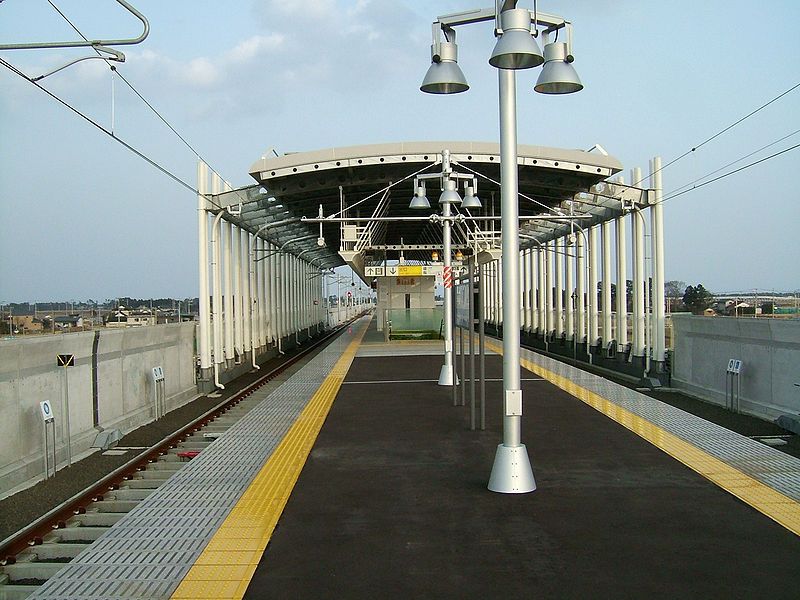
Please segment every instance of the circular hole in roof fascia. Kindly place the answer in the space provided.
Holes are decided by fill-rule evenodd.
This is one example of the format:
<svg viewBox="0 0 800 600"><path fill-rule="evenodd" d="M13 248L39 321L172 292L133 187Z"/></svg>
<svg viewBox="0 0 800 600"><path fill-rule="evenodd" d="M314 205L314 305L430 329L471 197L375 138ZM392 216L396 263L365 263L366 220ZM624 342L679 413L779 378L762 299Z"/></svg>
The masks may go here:
<svg viewBox="0 0 800 600"><path fill-rule="evenodd" d="M358 159L358 164L362 164L363 162L363 160L362 159Z"/></svg>
<svg viewBox="0 0 800 600"><path fill-rule="evenodd" d="M293 172L297 172L299 170L296 168L297 167L293 168Z"/></svg>
<svg viewBox="0 0 800 600"><path fill-rule="evenodd" d="M579 170L581 168L580 165L576 165L575 168Z"/></svg>
<svg viewBox="0 0 800 600"><path fill-rule="evenodd" d="M271 173L272 176L275 176L276 174L275 170L274 172L273 170Z"/></svg>
<svg viewBox="0 0 800 600"><path fill-rule="evenodd" d="M319 169L319 165L317 164L315 164L314 167L315 169Z"/></svg>
<svg viewBox="0 0 800 600"><path fill-rule="evenodd" d="M341 162L339 161L337 161L336 164L336 166L341 166Z"/></svg>
<svg viewBox="0 0 800 600"><path fill-rule="evenodd" d="M599 173L601 172L601 168L597 168L597 172Z"/></svg>
<svg viewBox="0 0 800 600"><path fill-rule="evenodd" d="M429 156L428 158L428 155L424 155L423 159L426 160L428 160Z"/></svg>
<svg viewBox="0 0 800 600"><path fill-rule="evenodd" d="M472 155L468 155L468 160L472 160L473 159Z"/></svg>
<svg viewBox="0 0 800 600"><path fill-rule="evenodd" d="M382 156L379 160L381 161L379 162L384 162L385 160L384 156L383 158Z"/></svg>
<svg viewBox="0 0 800 600"><path fill-rule="evenodd" d="M490 161L494 161L494 156L490 156L489 159Z"/></svg>
<svg viewBox="0 0 800 600"><path fill-rule="evenodd" d="M560 163L556 162L555 161L554 166L559 166L559 164Z"/></svg>
<svg viewBox="0 0 800 600"><path fill-rule="evenodd" d="M406 156L403 156L402 159L402 161L406 161L407 160Z"/></svg>
<svg viewBox="0 0 800 600"><path fill-rule="evenodd" d="M538 162L535 158L532 162L534 163L532 164L538 164Z"/></svg>

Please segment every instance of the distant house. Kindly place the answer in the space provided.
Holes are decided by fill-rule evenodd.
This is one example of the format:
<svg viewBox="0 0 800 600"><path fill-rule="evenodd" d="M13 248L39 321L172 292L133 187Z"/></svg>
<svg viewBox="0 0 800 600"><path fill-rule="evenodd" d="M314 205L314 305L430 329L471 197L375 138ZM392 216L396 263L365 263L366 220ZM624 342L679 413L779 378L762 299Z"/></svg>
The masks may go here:
<svg viewBox="0 0 800 600"><path fill-rule="evenodd" d="M69 330L83 327L84 325L83 318L79 315L67 315L63 316L56 316L54 319L55 327L64 330Z"/></svg>
<svg viewBox="0 0 800 600"><path fill-rule="evenodd" d="M13 315L12 320L15 329L15 333L20 332L24 333L33 332L41 332L43 329L43 324L41 319L36 318L32 315Z"/></svg>
<svg viewBox="0 0 800 600"><path fill-rule="evenodd" d="M126 309L124 306L121 306L106 317L105 326L110 328L121 327L136 327L156 324L156 316L148 310L139 309L135 310Z"/></svg>

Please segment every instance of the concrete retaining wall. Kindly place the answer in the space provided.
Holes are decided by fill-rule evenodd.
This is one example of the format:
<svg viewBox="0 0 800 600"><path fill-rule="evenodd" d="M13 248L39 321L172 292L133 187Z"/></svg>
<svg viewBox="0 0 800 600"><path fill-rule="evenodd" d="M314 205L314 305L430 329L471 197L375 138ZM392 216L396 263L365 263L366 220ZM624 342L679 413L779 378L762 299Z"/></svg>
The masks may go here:
<svg viewBox="0 0 800 600"><path fill-rule="evenodd" d="M785 414L797 415L800 411L800 388L793 385L800 382L800 320L790 319L707 317L678 314L672 315L675 338L675 345L672 363L672 386L717 404L725 405L726 374L729 358L742 360L740 406L742 411L771 420Z"/></svg>
<svg viewBox="0 0 800 600"><path fill-rule="evenodd" d="M102 329L97 331L4 340L0 344L0 495L41 476L44 471L41 401L49 399L56 417L57 457L61 466L66 459L66 434L63 397L64 368L56 367L57 354L75 354L75 366L68 368L70 430L73 458L89 449L99 430L119 428L125 434L154 418L152 371L153 366L163 366L166 382L166 410L171 410L191 400L197 393L195 378L194 322L115 330ZM96 333L98 335L95 361L93 354ZM98 414L97 427L94 421L95 401Z"/></svg>

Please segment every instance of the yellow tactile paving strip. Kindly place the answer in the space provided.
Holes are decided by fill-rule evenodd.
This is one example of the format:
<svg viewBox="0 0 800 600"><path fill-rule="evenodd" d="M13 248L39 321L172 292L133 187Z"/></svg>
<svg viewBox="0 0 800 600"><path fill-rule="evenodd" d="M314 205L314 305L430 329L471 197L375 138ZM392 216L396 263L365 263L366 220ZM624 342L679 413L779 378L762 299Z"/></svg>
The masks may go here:
<svg viewBox="0 0 800 600"><path fill-rule="evenodd" d="M241 599L244 595L277 523L355 355L366 328L362 324L330 373L237 503L171 597L175 599Z"/></svg>
<svg viewBox="0 0 800 600"><path fill-rule="evenodd" d="M566 378L521 357L520 363L522 367L542 377L630 430L728 492L796 534L800 536L800 504L765 484L751 477L675 435ZM503 351L502 347L487 340L486 346L499 354Z"/></svg>

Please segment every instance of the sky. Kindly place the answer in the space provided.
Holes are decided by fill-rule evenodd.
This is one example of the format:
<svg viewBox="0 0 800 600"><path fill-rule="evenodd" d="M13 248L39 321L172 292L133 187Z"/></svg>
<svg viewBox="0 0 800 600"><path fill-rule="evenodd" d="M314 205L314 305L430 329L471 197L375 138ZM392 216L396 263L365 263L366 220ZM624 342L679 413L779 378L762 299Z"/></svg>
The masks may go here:
<svg viewBox="0 0 800 600"><path fill-rule="evenodd" d="M495 40L488 22L458 29L459 62L472 88L465 94L433 97L418 90L430 60L431 23L437 16L492 4L462 0L169 0L132 0L132 4L150 20L151 35L140 45L119 47L127 58L120 71L206 161L234 186L250 185L249 167L264 154L411 140L498 141L497 74L487 61ZM539 0L539 9L573 22L575 66L586 88L576 95L546 96L532 92L538 69L518 74L518 135L519 143L586 150L598 143L623 163L625 177L657 155L670 162L800 82L800 2L769 0L760 5L736 0L671 1ZM196 196L19 77L0 66L0 303L140 297L193 297L197 295ZM665 202L666 277L715 290L800 290L800 194L792 176L800 155L799 148ZM195 186L197 157L99 60L88 60L42 80L42 85L103 125L186 182ZM800 143L800 87L662 171L666 195L768 145L765 149L717 173L721 174ZM74 40L77 36L45 0L0 0L0 44ZM52 0L89 39L129 38L141 32L139 23L113 0ZM0 57L34 77L90 52L84 50L0 51Z"/></svg>

